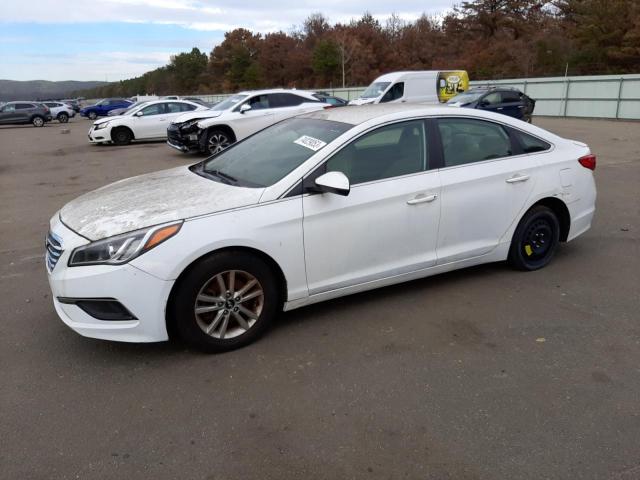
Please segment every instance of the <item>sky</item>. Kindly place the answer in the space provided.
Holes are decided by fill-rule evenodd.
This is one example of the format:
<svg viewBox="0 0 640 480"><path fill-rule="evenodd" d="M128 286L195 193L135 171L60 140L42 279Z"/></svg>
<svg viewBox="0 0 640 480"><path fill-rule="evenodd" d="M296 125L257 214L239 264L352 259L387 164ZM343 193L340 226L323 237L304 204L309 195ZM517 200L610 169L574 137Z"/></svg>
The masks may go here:
<svg viewBox="0 0 640 480"><path fill-rule="evenodd" d="M240 27L261 33L266 33L280 30L287 32L300 25L312 13L321 12L331 23L344 22L360 17L366 10L383 22L393 13L406 20L414 20L423 13L432 14L442 13L453 6L455 0L351 0L326 0L320 2L272 0L124 0L0 0L0 79L23 80L90 80L113 81L134 77L168 63L171 55L190 50L195 46L208 54L224 37L224 32Z"/></svg>

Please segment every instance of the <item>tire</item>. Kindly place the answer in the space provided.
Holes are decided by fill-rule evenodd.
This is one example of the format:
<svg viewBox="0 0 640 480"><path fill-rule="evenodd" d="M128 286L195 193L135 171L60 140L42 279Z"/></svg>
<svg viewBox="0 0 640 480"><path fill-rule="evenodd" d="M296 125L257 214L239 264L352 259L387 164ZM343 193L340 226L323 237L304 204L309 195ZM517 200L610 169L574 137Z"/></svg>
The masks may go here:
<svg viewBox="0 0 640 480"><path fill-rule="evenodd" d="M552 259L559 244L560 226L557 216L550 208L538 204L527 211L519 223L514 233L509 252L508 259L509 264L518 270L529 271L537 270L547 265Z"/></svg>
<svg viewBox="0 0 640 480"><path fill-rule="evenodd" d="M132 133L128 128L120 127L121 128L116 128L111 132L111 136L112 140L115 145L121 145L121 146L130 144L133 137Z"/></svg>
<svg viewBox="0 0 640 480"><path fill-rule="evenodd" d="M210 155L214 155L222 151L230 146L234 141L229 134L223 130L219 129L211 129L207 134L204 153Z"/></svg>
<svg viewBox="0 0 640 480"><path fill-rule="evenodd" d="M88 113L88 118L91 120L95 120L97 117L97 113L93 111L92 111Z"/></svg>
<svg viewBox="0 0 640 480"><path fill-rule="evenodd" d="M57 115L57 119L59 122L60 123L67 123L69 120L69 116L66 112L62 112Z"/></svg>
<svg viewBox="0 0 640 480"><path fill-rule="evenodd" d="M45 124L45 120L43 117L39 116L34 116L31 121L32 125L36 127L43 127Z"/></svg>
<svg viewBox="0 0 640 480"><path fill-rule="evenodd" d="M173 295L170 312L175 329L186 343L198 349L208 353L224 352L245 346L256 340L267 330L274 318L282 308L281 294L276 277L269 265L257 256L235 251L228 251L214 254L203 259L182 278Z"/></svg>

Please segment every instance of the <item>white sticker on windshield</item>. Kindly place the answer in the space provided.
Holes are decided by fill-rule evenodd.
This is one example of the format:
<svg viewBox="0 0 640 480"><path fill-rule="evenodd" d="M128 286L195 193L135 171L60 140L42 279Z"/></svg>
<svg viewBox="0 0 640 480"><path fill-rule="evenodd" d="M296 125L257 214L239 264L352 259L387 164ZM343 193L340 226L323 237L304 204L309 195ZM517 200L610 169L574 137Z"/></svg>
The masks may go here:
<svg viewBox="0 0 640 480"><path fill-rule="evenodd" d="M297 144L303 146L312 150L317 151L324 147L327 143L318 139L305 135L304 135L293 142Z"/></svg>

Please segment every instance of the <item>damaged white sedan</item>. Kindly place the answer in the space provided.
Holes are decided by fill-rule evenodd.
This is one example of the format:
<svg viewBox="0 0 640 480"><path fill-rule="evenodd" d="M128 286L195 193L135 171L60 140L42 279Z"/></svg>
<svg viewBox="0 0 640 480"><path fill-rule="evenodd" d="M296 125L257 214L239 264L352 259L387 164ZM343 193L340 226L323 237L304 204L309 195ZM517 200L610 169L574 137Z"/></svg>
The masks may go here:
<svg viewBox="0 0 640 480"><path fill-rule="evenodd" d="M261 335L279 312L336 297L487 262L505 261L522 270L539 270L551 260L560 242L570 241L589 229L595 209L594 157L584 143L567 140L536 127L505 116L479 111L415 105L381 105L325 110L290 119L270 127L200 163L123 180L87 194L67 204L52 218L47 239L46 264L56 312L69 327L88 337L133 342L163 341L176 332L192 345L207 351L223 351L246 345Z"/></svg>

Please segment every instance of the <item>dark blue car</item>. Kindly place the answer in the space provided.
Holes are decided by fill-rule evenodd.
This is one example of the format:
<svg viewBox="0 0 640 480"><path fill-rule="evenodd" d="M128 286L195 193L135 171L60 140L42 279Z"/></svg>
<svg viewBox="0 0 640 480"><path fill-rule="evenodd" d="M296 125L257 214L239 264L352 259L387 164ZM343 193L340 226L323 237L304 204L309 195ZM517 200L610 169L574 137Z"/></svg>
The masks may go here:
<svg viewBox="0 0 640 480"><path fill-rule="evenodd" d="M99 116L105 116L112 110L119 108L127 108L134 103L130 101L122 98L106 98L93 105L91 105L80 110L80 115L88 118L94 121Z"/></svg>
<svg viewBox="0 0 640 480"><path fill-rule="evenodd" d="M508 87L476 87L457 95L449 100L447 104L452 106L478 109L490 111L507 115L524 121L531 122L531 118L535 105L535 101L522 92L517 89Z"/></svg>

